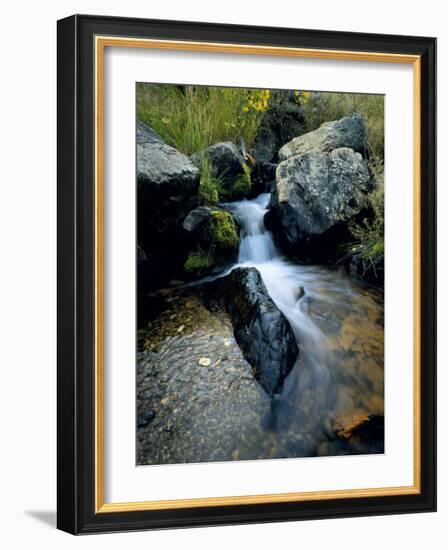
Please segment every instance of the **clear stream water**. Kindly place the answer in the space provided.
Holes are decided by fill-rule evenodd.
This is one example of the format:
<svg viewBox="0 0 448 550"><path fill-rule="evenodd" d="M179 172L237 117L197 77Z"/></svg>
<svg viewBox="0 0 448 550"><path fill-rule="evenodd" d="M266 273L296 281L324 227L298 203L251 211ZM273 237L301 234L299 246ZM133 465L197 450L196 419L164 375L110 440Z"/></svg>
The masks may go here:
<svg viewBox="0 0 448 550"><path fill-rule="evenodd" d="M334 422L346 422L355 417L370 414L384 414L383 397L383 295L376 289L370 288L352 279L341 269L333 270L318 266L298 265L284 258L275 245L271 233L265 228L264 219L270 196L265 193L252 200L237 201L226 205L238 220L241 226L238 262L232 269L242 266L257 268L272 299L290 322L296 337L300 351L298 362L286 380L284 389L275 402L275 430L299 434L291 439L292 455L310 452L317 441L322 441L323 432L333 432ZM335 454L345 450L332 448L339 443L327 441L316 450L317 454Z"/></svg>
<svg viewBox="0 0 448 550"><path fill-rule="evenodd" d="M224 205L237 219L241 228L238 260L229 270L218 275L169 289L161 289L163 306L145 331L146 347L138 361L138 409L144 414L152 411L152 421L138 431L139 464L150 464L234 460L257 458L301 457L382 452L383 446L375 442L367 444L354 438L336 436L336 432L357 424L368 416L384 414L383 317L383 295L380 290L363 284L346 274L345 270L295 263L285 258L277 248L270 233L263 225L270 194L263 194L252 200L243 200ZM262 389L257 386L239 349L231 344L232 327L228 318L203 306L200 288L203 283L222 277L240 265L258 268L270 296L289 321L296 337L299 349L298 359L285 380L282 392L270 400ZM206 357L211 367L198 366L198 357Z"/></svg>

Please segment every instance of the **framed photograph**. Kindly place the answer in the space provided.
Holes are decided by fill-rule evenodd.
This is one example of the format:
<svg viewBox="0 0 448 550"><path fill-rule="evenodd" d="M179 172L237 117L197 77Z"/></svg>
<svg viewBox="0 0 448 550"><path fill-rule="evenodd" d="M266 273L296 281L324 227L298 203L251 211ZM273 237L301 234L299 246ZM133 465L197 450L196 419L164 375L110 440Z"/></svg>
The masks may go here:
<svg viewBox="0 0 448 550"><path fill-rule="evenodd" d="M436 39L429 38L75 15L58 22L58 528L74 534L434 511L436 507L436 410L435 81Z"/></svg>

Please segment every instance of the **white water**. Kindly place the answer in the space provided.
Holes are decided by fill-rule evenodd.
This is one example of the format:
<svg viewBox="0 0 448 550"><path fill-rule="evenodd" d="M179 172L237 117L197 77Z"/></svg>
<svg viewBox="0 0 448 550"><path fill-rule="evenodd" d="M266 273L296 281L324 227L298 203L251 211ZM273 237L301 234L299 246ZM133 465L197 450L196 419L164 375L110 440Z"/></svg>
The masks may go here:
<svg viewBox="0 0 448 550"><path fill-rule="evenodd" d="M252 200L244 200L231 203L226 205L241 225L238 264L232 267L255 267L259 271L270 296L277 306L284 314L291 324L300 347L313 362L325 378L323 366L325 345L325 336L301 307L300 292L301 286L307 294L313 294L313 275L307 267L296 265L283 258L273 241L272 234L265 228L264 219L270 197L269 193L265 193Z"/></svg>
<svg viewBox="0 0 448 550"><path fill-rule="evenodd" d="M346 275L343 270L331 269L315 265L299 265L287 260L276 247L271 234L264 225L264 216L267 211L270 196L267 192L252 200L243 200L223 205L237 219L241 229L238 262L224 272L184 285L191 287L223 277L238 267L255 267L259 272L270 296L289 321L298 343L299 355L297 362L285 380L282 392L271 402L272 416L265 429L263 445L270 449L270 456L302 456L343 454L347 452L346 444L335 438L331 426L332 419L342 412L363 410L384 415L383 403L383 306L378 291L369 290ZM300 286L306 293L300 298Z"/></svg>

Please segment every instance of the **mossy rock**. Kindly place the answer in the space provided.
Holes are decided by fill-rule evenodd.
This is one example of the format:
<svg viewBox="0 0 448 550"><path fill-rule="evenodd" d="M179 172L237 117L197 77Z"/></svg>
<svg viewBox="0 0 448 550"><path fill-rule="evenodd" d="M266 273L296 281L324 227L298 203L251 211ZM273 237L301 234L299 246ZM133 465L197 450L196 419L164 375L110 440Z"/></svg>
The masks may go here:
<svg viewBox="0 0 448 550"><path fill-rule="evenodd" d="M184 266L186 274L201 275L222 269L225 265L235 261L239 245L239 238L236 224L231 214L224 210L218 208L200 207L189 213L184 223L184 228L191 233L193 247Z"/></svg>
<svg viewBox="0 0 448 550"><path fill-rule="evenodd" d="M238 249L239 243L239 239L235 222L232 216L229 212L222 210L214 210L211 212L210 223L210 244L218 250L233 250Z"/></svg>

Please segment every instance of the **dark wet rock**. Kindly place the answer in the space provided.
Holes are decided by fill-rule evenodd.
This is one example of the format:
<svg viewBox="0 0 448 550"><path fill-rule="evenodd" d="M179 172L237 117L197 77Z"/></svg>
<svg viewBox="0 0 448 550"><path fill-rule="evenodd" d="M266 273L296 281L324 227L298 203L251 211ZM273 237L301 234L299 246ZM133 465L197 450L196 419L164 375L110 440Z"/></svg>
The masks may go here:
<svg viewBox="0 0 448 550"><path fill-rule="evenodd" d="M250 171L246 164L240 149L233 142L222 142L212 145L202 152L192 155L191 160L196 167L201 168L202 158L205 157L211 164L213 176L220 180L221 187L220 196L228 200L236 200L247 196L250 191Z"/></svg>
<svg viewBox="0 0 448 550"><path fill-rule="evenodd" d="M298 350L294 334L290 325L283 313L279 310L270 297L257 269L253 268L237 268L227 276L219 280L219 288L225 305L231 317L234 330L235 338L245 357L252 367L255 377L268 394L272 395L280 392L283 386L283 381L291 370L298 356Z"/></svg>
<svg viewBox="0 0 448 550"><path fill-rule="evenodd" d="M190 210L197 206L197 193L199 185L199 171L186 156L156 138L149 127L138 127L140 139L146 139L137 143L137 235L138 243L148 256L150 262L154 261L157 265L162 265L166 276L170 276L183 266L187 252L187 244L182 226L182 222ZM177 254L172 254L174 248Z"/></svg>
<svg viewBox="0 0 448 550"><path fill-rule="evenodd" d="M348 224L364 211L369 205L367 196L372 187L372 181L366 163L360 154L349 148L338 148L329 153L310 152L290 157L278 165L276 176L276 184L271 199L271 208L265 218L265 223L272 232L277 244L289 255L304 259L325 260L327 253L337 245L343 244L350 236Z"/></svg>
<svg viewBox="0 0 448 550"><path fill-rule="evenodd" d="M268 108L264 114L258 133L253 150L253 155L257 163L261 161L265 161L270 163L277 162L277 153L282 146L297 136L301 135L304 131L304 123L302 110L293 93L289 91L273 91L270 98Z"/></svg>
<svg viewBox="0 0 448 550"><path fill-rule="evenodd" d="M295 138L281 148L278 155L281 162L291 157L310 152L314 152L318 153L327 152L344 147L352 149L364 155L366 148L366 133L365 124L363 118L358 116L349 116L336 121L326 122L318 129Z"/></svg>
<svg viewBox="0 0 448 550"><path fill-rule="evenodd" d="M191 233L196 234L202 231L204 227L210 219L213 209L209 207L205 206L200 206L188 213L183 223L183 227L186 231Z"/></svg>
<svg viewBox="0 0 448 550"><path fill-rule="evenodd" d="M296 300L300 300L305 294L305 291L303 287L301 286L299 286L296 291Z"/></svg>

